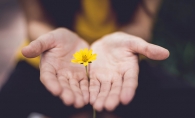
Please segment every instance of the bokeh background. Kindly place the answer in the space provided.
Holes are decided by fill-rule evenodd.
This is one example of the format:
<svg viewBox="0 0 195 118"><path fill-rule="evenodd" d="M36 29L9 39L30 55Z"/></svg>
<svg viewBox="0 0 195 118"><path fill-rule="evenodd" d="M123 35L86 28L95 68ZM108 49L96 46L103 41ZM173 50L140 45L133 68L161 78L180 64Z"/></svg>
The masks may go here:
<svg viewBox="0 0 195 118"><path fill-rule="evenodd" d="M195 44L195 13L194 15L195 7L195 1L191 0L185 1L187 0L164 0L161 6L156 22L153 32L152 43L162 46L166 48L170 51L170 56L166 61L156 62L152 61L153 66L159 65L167 72L172 76L178 77L188 82L193 86L195 86ZM15 66L14 59L15 55L26 36L25 18L17 0L1 0L0 3L0 62L0 88L5 80L9 76L10 70Z"/></svg>
<svg viewBox="0 0 195 118"><path fill-rule="evenodd" d="M24 41L26 32L25 27L25 19L21 9L17 0L0 0L0 89L9 76L11 72L15 66L16 62L15 57L18 50L18 49L22 43Z"/></svg>
<svg viewBox="0 0 195 118"><path fill-rule="evenodd" d="M192 85L193 86L195 86L195 13L194 15L195 9L195 1L193 0L164 0L164 1L160 10L156 24L153 31L153 37L152 42L155 44L160 45L166 48L170 51L170 57L166 60L160 63L159 65L167 72L173 76L180 78L186 81Z"/></svg>
<svg viewBox="0 0 195 118"><path fill-rule="evenodd" d="M149 73L153 73L157 79L163 72L166 76L162 77L159 82L161 82L164 88L169 88L173 87L178 88L185 86L185 87L194 88L195 86L195 0L163 0L160 8L159 9L159 13L154 26L152 39L152 43L162 46L166 48L170 51L170 57L163 61L156 61L148 60L147 62L151 66L150 70L145 69L145 74ZM20 46L26 38L26 27L24 15L19 5L17 0L0 0L0 89L7 80L12 72L17 62L16 55ZM152 106L143 106L143 108L139 108L140 106L135 107L136 105L136 101L140 102L142 97L146 97L148 95L139 94L139 91L133 102L131 110L136 110L145 109L145 112L143 110L143 114L148 112L151 113ZM153 99L150 101L163 102L163 96L172 95L173 92L168 92L160 94L157 93L156 96L162 96L162 99ZM184 105L186 109L186 114L195 111L194 107L190 106L189 107ZM165 103L164 108L167 109L167 107L172 100L167 100ZM140 86L144 86L149 81L145 81L142 83L140 83ZM175 101L177 101L177 97L180 94L175 94ZM109 115L113 118L118 116ZM131 114L142 113L140 112L136 112ZM160 112L159 114L163 115L164 112ZM148 104L143 101L143 104L149 105ZM151 92L146 94L155 94ZM172 110L172 107L169 107L170 111ZM195 102L191 102L193 106ZM145 117L140 114L138 116ZM194 95L190 95L189 98ZM188 98L184 99L188 101ZM179 103L178 101L174 104ZM162 108L164 103L162 103ZM151 107L148 111L147 109ZM120 108L117 110L120 111ZM187 93L183 95L187 95ZM184 108L181 110L185 110Z"/></svg>

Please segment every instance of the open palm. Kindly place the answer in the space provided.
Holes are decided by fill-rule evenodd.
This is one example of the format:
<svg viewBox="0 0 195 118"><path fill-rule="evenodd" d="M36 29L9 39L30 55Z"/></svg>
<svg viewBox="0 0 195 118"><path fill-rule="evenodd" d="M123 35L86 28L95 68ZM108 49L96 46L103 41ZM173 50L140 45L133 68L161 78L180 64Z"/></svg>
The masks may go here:
<svg viewBox="0 0 195 118"><path fill-rule="evenodd" d="M97 55L97 60L93 62L90 66L90 102L96 110L101 111L104 107L108 110L113 110L121 102L124 104L128 104L132 99L135 93L138 83L138 74L139 70L138 61L138 53L145 55L149 58L157 60L161 60L165 59L169 56L169 52L165 49L161 47L145 42L143 39L127 34L121 32L117 32L106 36L94 43L91 47Z"/></svg>
<svg viewBox="0 0 195 118"><path fill-rule="evenodd" d="M72 55L77 51L83 48L87 48L89 47L87 43L81 39L75 34L68 30L63 28L59 28L59 29L53 31L44 35L43 35L36 40L32 42L26 47L22 50L23 55L30 58L38 56L41 54L40 71L40 77L41 81L50 92L55 95L60 97L66 105L70 105L72 104L77 108L79 108L83 106L88 103L89 99L88 82L86 74L85 69L82 65L79 65L71 63Z"/></svg>

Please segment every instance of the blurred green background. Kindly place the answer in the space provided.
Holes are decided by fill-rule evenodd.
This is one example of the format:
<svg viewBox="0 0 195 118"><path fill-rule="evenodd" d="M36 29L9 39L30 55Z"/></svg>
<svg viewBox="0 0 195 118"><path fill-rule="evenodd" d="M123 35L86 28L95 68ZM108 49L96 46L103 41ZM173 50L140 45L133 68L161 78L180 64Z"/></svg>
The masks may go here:
<svg viewBox="0 0 195 118"><path fill-rule="evenodd" d="M170 51L170 56L167 60L158 62L154 61L150 62L155 66L161 66L163 69L165 71L171 75L183 79L192 85L195 86L195 1L193 0L163 0L163 2L156 20L156 24L154 28L153 33L152 43L159 45L166 48Z"/></svg>

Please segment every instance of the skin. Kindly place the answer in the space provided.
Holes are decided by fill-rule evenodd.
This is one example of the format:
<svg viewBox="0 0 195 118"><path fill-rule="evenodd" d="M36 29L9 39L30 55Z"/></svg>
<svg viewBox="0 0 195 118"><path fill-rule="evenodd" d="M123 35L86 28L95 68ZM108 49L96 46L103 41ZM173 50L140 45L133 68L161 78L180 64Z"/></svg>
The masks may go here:
<svg viewBox="0 0 195 118"><path fill-rule="evenodd" d="M138 76L139 70L138 63L138 54L142 54L151 59L158 60L166 59L169 55L169 51L163 48L146 42L145 40L149 41L151 36L151 32L159 4L161 0L144 0L147 6L154 17L152 18L147 15L141 5L139 5L132 22L118 29L124 32L116 32L108 35L96 41L90 46L82 39L72 32L65 28L61 28L55 29L56 27L50 23L45 15L44 11L41 7L38 0L20 0L26 15L28 30L28 36L30 40L34 40L26 47L22 49L23 55L28 58L32 58L41 55L40 72L40 80L44 85L52 94L61 98L65 105L73 105L77 108L80 108L89 103L98 111L100 111L104 108L110 111L114 110L120 102L126 106L133 99L138 83ZM72 56L76 51L87 47L92 48L94 52L98 54L97 59L89 66L90 82L87 81L85 69L83 65L80 65L71 63Z"/></svg>
<svg viewBox="0 0 195 118"><path fill-rule="evenodd" d="M58 96L63 100L64 104L69 105L73 105L77 108L81 108L82 107L86 104L88 104L89 99L88 82L84 66L71 63L72 55L77 51L80 49L85 48L90 46L87 43L72 32L64 28L60 28L41 36L37 39L36 40L31 42L28 46L22 49L22 52L25 57L32 58L40 55L41 53L40 72L40 79L41 81L45 86L53 95Z"/></svg>
<svg viewBox="0 0 195 118"><path fill-rule="evenodd" d="M26 47L22 49L23 55L29 58L32 58L41 55L40 72L40 80L45 86L52 94L60 97L66 105L74 105L77 109L82 107L90 102L97 111L101 111L104 107L105 108L110 111L114 110L120 102L125 105L129 103L132 99L135 93L138 83L138 74L139 70L138 63L138 58L137 53L142 54L146 56L151 59L160 60L166 59L169 55L168 50L158 46L148 43L142 39L122 32L118 32L108 35L97 41L91 46L94 52L98 54L97 60L93 62L90 66L90 85L88 82L86 75L85 69L83 65L75 64L71 63L72 56L77 50L85 48L90 46L84 41L80 38L74 33L64 28L60 28L55 30L41 36L37 39L32 42Z"/></svg>
<svg viewBox="0 0 195 118"><path fill-rule="evenodd" d="M115 32L117 33L110 34L106 36L94 43L91 47L98 55L97 60L93 62L90 66L90 89L89 87L90 95L90 102L97 111L101 111L104 107L105 108L110 111L114 110L120 102L125 105L126 105L133 99L136 89L138 85L138 75L139 71L138 60L138 54L142 54L146 56L151 59L158 60L165 60L169 55L169 51L159 46L148 43L142 39L138 37L121 32Z"/></svg>

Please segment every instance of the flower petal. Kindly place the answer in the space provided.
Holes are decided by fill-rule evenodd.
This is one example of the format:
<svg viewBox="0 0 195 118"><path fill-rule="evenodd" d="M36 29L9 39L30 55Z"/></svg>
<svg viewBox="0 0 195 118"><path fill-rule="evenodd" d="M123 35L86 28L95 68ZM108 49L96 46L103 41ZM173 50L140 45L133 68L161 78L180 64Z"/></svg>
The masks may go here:
<svg viewBox="0 0 195 118"><path fill-rule="evenodd" d="M73 63L77 63L79 62L75 59L72 59L71 62Z"/></svg>
<svg viewBox="0 0 195 118"><path fill-rule="evenodd" d="M96 60L97 55L95 54L93 54L88 60L88 61L92 61L91 62L95 60Z"/></svg>
<svg viewBox="0 0 195 118"><path fill-rule="evenodd" d="M87 57L88 59L91 58L92 54L92 49L90 49L87 54Z"/></svg>
<svg viewBox="0 0 195 118"><path fill-rule="evenodd" d="M83 49L81 49L73 55L74 59L71 60L72 63L76 63L83 64L85 66L86 66L91 62L95 60L96 60L97 54L92 54L92 52L93 52L91 48L90 50L87 48Z"/></svg>
<svg viewBox="0 0 195 118"><path fill-rule="evenodd" d="M75 59L82 60L82 57L78 52L73 55L73 56Z"/></svg>
<svg viewBox="0 0 195 118"><path fill-rule="evenodd" d="M84 62L83 65L86 66L88 65L88 62Z"/></svg>

